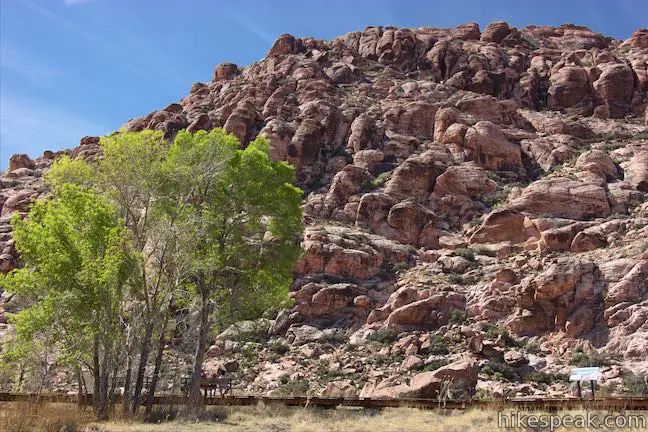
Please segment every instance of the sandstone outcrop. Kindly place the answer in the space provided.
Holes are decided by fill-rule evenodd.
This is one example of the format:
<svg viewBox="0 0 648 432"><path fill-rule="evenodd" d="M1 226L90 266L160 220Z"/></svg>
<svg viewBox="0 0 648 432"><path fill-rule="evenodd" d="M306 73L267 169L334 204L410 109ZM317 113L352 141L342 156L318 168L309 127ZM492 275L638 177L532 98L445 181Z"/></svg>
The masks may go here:
<svg viewBox="0 0 648 432"><path fill-rule="evenodd" d="M239 138L243 147L259 136L269 141L271 159L295 164L298 184L304 191L303 255L295 268L290 295L295 304L262 322L264 331L255 341L241 341L239 333L216 341L209 351L206 365L238 367L247 391L280 395L287 388L309 387L309 394L372 397L436 397L445 389L454 397L470 395L477 387L492 394L563 395L568 391L561 383L515 385L531 372L564 373L558 366L579 348L609 356L617 366L648 374L648 275L646 243L648 238L648 32L642 28L622 42L577 25L517 27L496 21L481 30L474 22L450 29L370 27L327 41L284 34L277 39L265 58L244 68L228 62L214 68L212 82L194 83L185 99L125 123L124 131L162 130L168 140L184 127L192 132L220 127ZM11 234L10 218L27 213L32 202L47 193L42 177L61 154L93 161L102 155L99 137L84 137L76 148L36 157L15 154L0 179L0 271L7 272L21 264ZM11 331L7 312L21 309L20 298L0 291L0 344ZM509 382L499 381L494 369L503 363L514 370Z"/></svg>

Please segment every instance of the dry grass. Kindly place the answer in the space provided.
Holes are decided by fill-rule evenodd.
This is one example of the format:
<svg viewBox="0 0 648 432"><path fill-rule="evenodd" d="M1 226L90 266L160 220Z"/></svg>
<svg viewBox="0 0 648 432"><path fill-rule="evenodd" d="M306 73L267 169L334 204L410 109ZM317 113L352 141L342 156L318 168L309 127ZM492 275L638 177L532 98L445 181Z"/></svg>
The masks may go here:
<svg viewBox="0 0 648 432"><path fill-rule="evenodd" d="M156 424L144 423L140 420L115 420L104 423L91 422L91 411L82 412L72 405L49 404L38 408L22 404L4 404L0 404L0 431L15 432L55 432L66 431L71 432L90 431L113 432L174 432L178 431L197 432L400 432L424 432L519 431L525 430L546 431L550 429L508 429L498 428L498 413L494 411L471 410L463 411L437 411L402 408L387 409L380 411L342 408L331 410L307 408L288 408L283 406L229 407L210 407L201 422L164 421ZM165 418L164 412L158 410L158 418ZM568 414L584 414L584 411L573 411ZM573 430L560 428L555 431ZM590 430L613 430L603 428Z"/></svg>
<svg viewBox="0 0 648 432"><path fill-rule="evenodd" d="M498 428L498 413L494 411L471 410L463 411L434 411L405 408L386 409L382 411L368 411L353 409L322 410L318 409L290 408L283 406L259 406L251 407L217 408L215 413L224 420L217 422L202 422L198 423L174 422L156 424L126 423L115 422L102 425L111 432L173 432L177 431L198 432L364 432L444 432L501 431L505 430L516 431L549 431L549 428L524 429L512 428L508 429ZM617 429L576 429L588 431L616 430ZM563 432L574 429L559 428L554 430ZM573 411L568 414L585 414L581 411Z"/></svg>
<svg viewBox="0 0 648 432"><path fill-rule="evenodd" d="M24 403L0 403L0 432L76 432L81 426L90 422L93 418L92 410L88 409L84 411L78 409L76 405L68 404L45 404L39 405Z"/></svg>

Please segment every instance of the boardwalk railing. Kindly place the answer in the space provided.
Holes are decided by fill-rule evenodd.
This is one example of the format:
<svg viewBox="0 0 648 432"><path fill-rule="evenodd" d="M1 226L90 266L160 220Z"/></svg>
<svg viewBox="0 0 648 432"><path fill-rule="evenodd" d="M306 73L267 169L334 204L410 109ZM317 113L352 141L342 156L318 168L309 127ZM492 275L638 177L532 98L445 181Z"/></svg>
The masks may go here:
<svg viewBox="0 0 648 432"><path fill-rule="evenodd" d="M648 410L648 397L634 397L600 398L589 400L574 398L527 398L449 401L441 402L435 399L385 399L351 398L299 397L232 396L224 397L205 397L203 401L205 405L218 405L241 406L263 404L279 404L287 406L304 407L335 408L341 406L368 408L408 407L424 409L434 409L438 408L453 409L465 409L472 408L496 410L501 410L513 408L525 410L554 411L572 409L611 410ZM154 397L154 405L184 405L188 399L184 396L170 395L159 395ZM26 394L0 393L0 402L35 402L38 394ZM41 402L78 403L77 395L57 394L42 394L40 398ZM87 395L80 403L88 405L92 405L92 395ZM121 395L117 395L115 403L120 404L122 399Z"/></svg>

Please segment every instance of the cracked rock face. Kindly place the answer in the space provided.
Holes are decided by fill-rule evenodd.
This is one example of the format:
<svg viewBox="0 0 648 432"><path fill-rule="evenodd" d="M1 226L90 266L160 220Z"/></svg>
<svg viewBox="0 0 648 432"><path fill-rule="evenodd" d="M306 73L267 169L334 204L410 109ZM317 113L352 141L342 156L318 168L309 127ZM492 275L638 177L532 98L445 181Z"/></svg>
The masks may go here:
<svg viewBox="0 0 648 432"><path fill-rule="evenodd" d="M248 390L282 394L285 384L307 381L311 391L326 395L390 397L416 393L434 398L450 378L457 393L477 388L495 394L566 394L562 385L515 384L531 372L568 373L567 359L579 348L615 359L614 371L648 372L648 85L648 41L645 28L621 42L576 25L515 27L500 21L481 29L474 23L452 29L371 27L328 41L282 35L269 50L267 57L243 69L228 62L215 68L211 83L194 83L187 98L125 124L126 130L158 129L170 140L183 127L193 131L222 127L246 143L262 134L270 143L272 158L296 164L298 185L305 190L303 256L295 269L291 295L296 305L279 313L267 332L275 343L285 343L287 352L273 355L265 345L247 347L258 351L258 362L243 370ZM27 213L31 201L45 193L41 176L61 153L93 160L101 151L96 137L85 137L75 149L35 158L16 154L0 179L0 270L6 272L21 264L11 240L10 217ZM239 342L218 340L210 350L207 368L224 359L243 362ZM4 312L19 306L9 293L0 293L0 333L9 331ZM510 366L508 383L499 383L495 367L503 362Z"/></svg>

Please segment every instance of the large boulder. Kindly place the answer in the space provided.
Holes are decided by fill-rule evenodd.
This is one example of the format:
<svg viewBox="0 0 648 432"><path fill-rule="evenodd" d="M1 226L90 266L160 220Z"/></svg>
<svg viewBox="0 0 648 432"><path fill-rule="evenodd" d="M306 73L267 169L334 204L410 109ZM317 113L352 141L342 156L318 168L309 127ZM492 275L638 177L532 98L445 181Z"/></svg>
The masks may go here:
<svg viewBox="0 0 648 432"><path fill-rule="evenodd" d="M522 243L530 239L539 239L539 232L529 218L517 211L508 209L494 211L486 216L481 226L474 232L469 241L470 244L483 243L488 243L509 242L513 244Z"/></svg>
<svg viewBox="0 0 648 432"><path fill-rule="evenodd" d="M10 159L8 168L8 172L12 172L21 168L27 168L33 170L35 167L34 161L31 160L27 154L14 154Z"/></svg>
<svg viewBox="0 0 648 432"><path fill-rule="evenodd" d="M241 73L237 65L232 63L223 63L219 65L214 69L213 78L214 82L224 81L225 80L229 80L235 77Z"/></svg>
<svg viewBox="0 0 648 432"><path fill-rule="evenodd" d="M405 201L393 206L390 210L387 219L388 225L402 233L404 242L411 244L417 244L422 230L427 224L433 227L436 222L436 215L428 209L417 203L409 201Z"/></svg>
<svg viewBox="0 0 648 432"><path fill-rule="evenodd" d="M430 194L433 190L436 178L445 170L446 164L438 159L437 152L430 150L418 155L410 157L398 166L386 186L385 193L392 196L403 199L414 198L421 202L426 202Z"/></svg>
<svg viewBox="0 0 648 432"><path fill-rule="evenodd" d="M465 146L468 152L469 159L474 161L485 168L495 170L515 170L523 167L520 147L510 142L499 126L489 121L480 121L467 131L465 137Z"/></svg>
<svg viewBox="0 0 648 432"><path fill-rule="evenodd" d="M360 189L364 182L370 180L372 177L369 172L365 169L355 165L347 165L346 167L335 175L331 183L331 186L325 200L327 205L333 207L344 205L349 197L357 193Z"/></svg>
<svg viewBox="0 0 648 432"><path fill-rule="evenodd" d="M548 90L548 107L557 110L568 108L578 105L588 105L589 101L590 85L587 72L584 68L576 66L566 66L561 68L556 72L552 73L550 79L551 84Z"/></svg>
<svg viewBox="0 0 648 432"><path fill-rule="evenodd" d="M477 363L472 359L464 359L453 362L432 372L432 375L443 382L450 382L449 391L451 396L470 396L474 394L477 383L479 369Z"/></svg>
<svg viewBox="0 0 648 432"><path fill-rule="evenodd" d="M550 215L554 217L561 217L579 220L585 220L591 218L609 216L611 212L605 189L601 184L590 183L557 177L537 181L528 186L522 193L520 197L514 200L511 204L512 208L537 215Z"/></svg>
<svg viewBox="0 0 648 432"><path fill-rule="evenodd" d="M449 167L444 173L437 177L434 189L434 194L439 197L450 195L462 195L470 197L478 197L497 189L497 183L488 178L486 171L480 167L467 164L463 165Z"/></svg>
<svg viewBox="0 0 648 432"><path fill-rule="evenodd" d="M401 330L426 330L435 329L448 323L452 310L457 309L461 310L465 309L466 300L464 294L449 292L447 293L436 293L431 295L427 298L410 303L393 310L389 315L385 323L387 327L394 328Z"/></svg>
<svg viewBox="0 0 648 432"><path fill-rule="evenodd" d="M636 153L629 162L625 172L626 180L637 189L644 192L648 192L648 150L644 150Z"/></svg>
<svg viewBox="0 0 648 432"><path fill-rule="evenodd" d="M593 84L596 95L608 108L610 117L615 118L623 118L630 110L630 104L634 91L634 77L632 69L626 63L609 63L600 66L602 70L598 78Z"/></svg>

